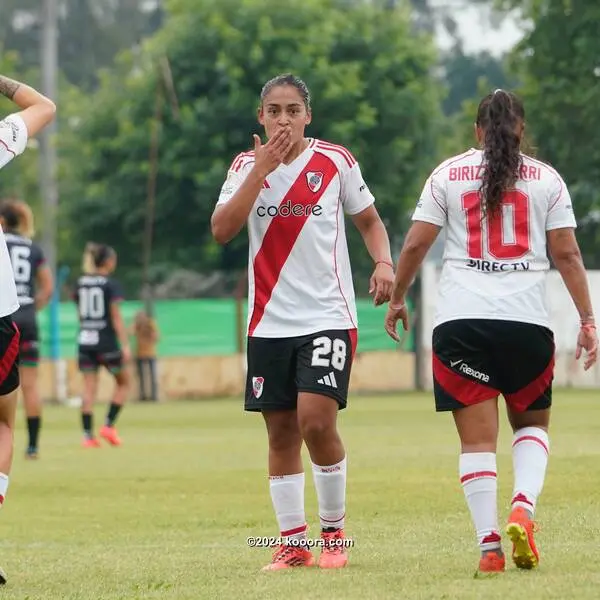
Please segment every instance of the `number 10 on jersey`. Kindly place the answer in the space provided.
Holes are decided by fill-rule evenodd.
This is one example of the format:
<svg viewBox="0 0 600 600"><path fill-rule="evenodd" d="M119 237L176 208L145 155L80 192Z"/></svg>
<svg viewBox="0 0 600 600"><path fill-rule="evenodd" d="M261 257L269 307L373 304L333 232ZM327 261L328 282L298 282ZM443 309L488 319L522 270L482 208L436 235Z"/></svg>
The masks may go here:
<svg viewBox="0 0 600 600"><path fill-rule="evenodd" d="M487 249L490 255L499 260L516 260L526 255L530 250L529 198L526 194L518 190L512 190L504 194L502 202L502 213L487 218L483 222L479 191L471 191L462 195L462 207L466 214L468 256L475 259L484 259L484 251L482 235L482 230L486 226L487 234ZM505 227L508 221L512 224L513 234L511 242L505 242Z"/></svg>

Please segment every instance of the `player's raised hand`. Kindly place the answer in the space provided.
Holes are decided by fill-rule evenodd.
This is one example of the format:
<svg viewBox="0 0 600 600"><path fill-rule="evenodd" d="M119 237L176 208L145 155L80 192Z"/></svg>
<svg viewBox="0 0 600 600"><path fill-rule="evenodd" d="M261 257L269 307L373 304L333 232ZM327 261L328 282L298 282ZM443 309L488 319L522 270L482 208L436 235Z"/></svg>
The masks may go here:
<svg viewBox="0 0 600 600"><path fill-rule="evenodd" d="M274 134L267 143L263 145L259 136L255 134L253 136L254 140L255 168L264 178L278 167L292 148L291 127L280 127Z"/></svg>
<svg viewBox="0 0 600 600"><path fill-rule="evenodd" d="M576 358L577 361L582 355L582 351L586 350L586 355L584 363L584 370L588 370L597 360L598 356L598 339L595 325L587 323L582 325L577 339Z"/></svg>
<svg viewBox="0 0 600 600"><path fill-rule="evenodd" d="M397 342L401 341L397 331L397 324L400 319L402 322L404 331L408 331L409 327L408 318L408 312L405 302L400 305L395 305L389 304L387 312L384 321L384 326L386 331L391 338Z"/></svg>
<svg viewBox="0 0 600 600"><path fill-rule="evenodd" d="M377 306L389 301L391 297L394 278L394 273L393 268L390 264L379 262L376 266L369 283L369 293L373 295L374 301L374 305Z"/></svg>

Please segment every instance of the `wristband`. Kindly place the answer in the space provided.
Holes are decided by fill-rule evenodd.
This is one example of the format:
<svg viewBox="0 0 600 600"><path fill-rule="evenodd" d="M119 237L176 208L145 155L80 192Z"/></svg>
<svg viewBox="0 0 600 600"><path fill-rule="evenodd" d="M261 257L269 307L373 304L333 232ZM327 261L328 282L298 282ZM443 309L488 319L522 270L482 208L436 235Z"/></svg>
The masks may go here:
<svg viewBox="0 0 600 600"><path fill-rule="evenodd" d="M384 260L380 260L375 262L375 266L377 266L379 264L385 264L389 266L393 269L394 269L393 263L389 261Z"/></svg>
<svg viewBox="0 0 600 600"><path fill-rule="evenodd" d="M390 303L388 306L389 309L394 310L400 310L406 307L406 304L396 305L394 305Z"/></svg>

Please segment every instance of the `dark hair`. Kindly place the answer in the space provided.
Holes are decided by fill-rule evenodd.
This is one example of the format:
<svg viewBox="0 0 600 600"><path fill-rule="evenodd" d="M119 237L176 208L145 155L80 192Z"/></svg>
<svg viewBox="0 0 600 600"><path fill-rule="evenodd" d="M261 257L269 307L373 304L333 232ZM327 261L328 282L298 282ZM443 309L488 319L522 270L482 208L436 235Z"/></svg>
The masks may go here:
<svg viewBox="0 0 600 600"><path fill-rule="evenodd" d="M86 246L83 257L83 271L88 274L94 273L97 269L102 267L108 260L116 255L115 249L107 245L89 242Z"/></svg>
<svg viewBox="0 0 600 600"><path fill-rule="evenodd" d="M32 238L34 234L34 221L33 214L30 207L26 203L19 200L11 199L7 199L0 202L0 221L1 219L7 232L15 232L25 237Z"/></svg>
<svg viewBox="0 0 600 600"><path fill-rule="evenodd" d="M310 110L310 92L305 82L298 77L290 73L281 74L271 79L265 83L262 89L260 97L263 103L265 97L271 92L273 88L281 86L290 85L297 89L302 98L307 111Z"/></svg>
<svg viewBox="0 0 600 600"><path fill-rule="evenodd" d="M522 157L520 151L521 138L516 132L519 122L525 120L525 113L522 101L514 93L498 89L484 98L479 104L476 122L484 131L483 153L485 166L480 191L481 202L484 214L493 214L501 209L503 193L513 186L518 178L520 169L522 165Z"/></svg>

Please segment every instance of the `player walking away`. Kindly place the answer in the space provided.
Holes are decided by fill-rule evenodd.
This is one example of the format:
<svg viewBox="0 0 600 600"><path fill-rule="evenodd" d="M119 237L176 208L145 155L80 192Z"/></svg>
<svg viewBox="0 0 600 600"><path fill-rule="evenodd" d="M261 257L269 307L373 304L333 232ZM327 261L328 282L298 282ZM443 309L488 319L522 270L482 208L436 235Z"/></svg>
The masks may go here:
<svg viewBox="0 0 600 600"><path fill-rule="evenodd" d="M3 233L0 229L0 280L2 284L0 288L0 506L4 502L7 492L13 452L14 426L19 384L18 356L19 350L19 333L12 320L11 316L19 307L17 291L10 259ZM13 101L20 110L0 121L0 169L25 150L28 138L37 134L53 120L56 108L53 102L29 86L0 75L0 94ZM6 575L0 569L0 584L6 583Z"/></svg>
<svg viewBox="0 0 600 600"><path fill-rule="evenodd" d="M428 179L413 216L414 221L401 252L392 297L384 324L389 335L397 340L396 326L399 319L408 328L405 294L424 257L442 227L446 227L446 243L433 336L433 373L436 410L452 411L461 442L460 477L482 554L479 566L481 572L504 571L505 564L497 515L497 475L498 395L503 394L514 435L512 448L515 479L510 512L506 532L513 543L512 558L517 567L524 569L536 568L540 557L534 539L534 511L543 486L550 448L548 436L554 364L554 342L545 295L545 277L549 267L547 248L579 312L581 322L577 342L577 358L586 350L585 370L597 361L598 342L585 270L574 232L576 225L569 193L561 176L551 167L519 152L526 120L522 102L510 92L497 90L480 101L475 129L481 149L472 149L441 164Z"/></svg>
<svg viewBox="0 0 600 600"><path fill-rule="evenodd" d="M254 135L254 150L237 155L231 166L212 217L212 232L218 243L228 243L247 222L249 239L249 306L247 355L248 365L245 410L262 413L268 433L270 492L283 542L276 550L268 570L315 564L312 554L307 548L304 497L305 478L301 457L302 442L306 443L311 457L324 545L317 564L325 568L343 567L348 561L344 538L347 455L336 428L337 411L346 407L351 366L357 342L357 319L353 285L344 224L344 212L352 217L376 266L369 285L377 306L388 300L394 275L387 233L373 204L374 199L363 178L358 164L348 149L326 141L304 138L305 127L311 122L309 90L303 81L290 74L277 76L264 85L257 117L269 140L263 145L258 135Z"/></svg>
<svg viewBox="0 0 600 600"><path fill-rule="evenodd" d="M129 343L119 304L123 297L119 284L110 277L116 266L117 260L116 252L107 245L88 244L84 253L83 268L84 273L78 280L74 296L77 304L80 326L78 341L78 364L84 380L82 399L82 424L84 435L83 446L88 448L99 447L101 442L94 435L93 418L93 408L98 388L98 367L103 366L114 376L116 385L112 401L109 407L104 426L100 430L100 436L113 446L122 444L115 427L115 422L126 399L129 387L129 374L125 364L131 359Z"/></svg>
<svg viewBox="0 0 600 600"><path fill-rule="evenodd" d="M20 308L12 317L20 332L19 361L19 372L27 423L29 440L25 458L32 459L38 458L38 441L41 424L42 405L38 383L39 339L36 313L47 305L53 292L53 279L51 271L45 261L43 251L32 239L34 232L33 214L29 206L24 202L9 200L0 204L0 216L11 261L15 280Z"/></svg>

